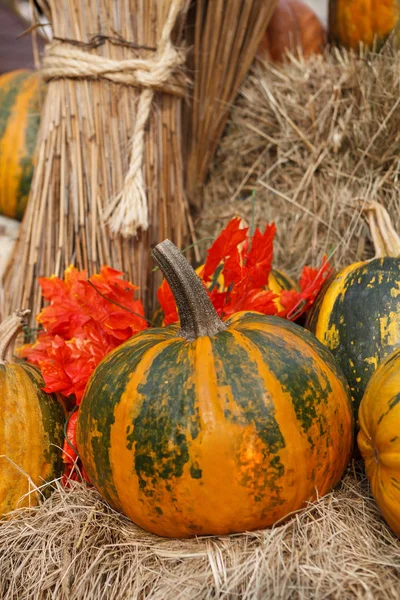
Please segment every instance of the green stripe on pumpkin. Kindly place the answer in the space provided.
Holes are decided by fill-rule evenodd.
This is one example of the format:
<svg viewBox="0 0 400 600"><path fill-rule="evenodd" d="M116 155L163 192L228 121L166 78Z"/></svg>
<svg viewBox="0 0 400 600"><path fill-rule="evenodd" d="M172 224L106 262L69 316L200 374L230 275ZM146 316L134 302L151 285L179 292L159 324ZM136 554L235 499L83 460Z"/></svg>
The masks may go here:
<svg viewBox="0 0 400 600"><path fill-rule="evenodd" d="M388 407L386 411L382 413L377 422L378 426L386 416L388 416L395 407L400 404L400 393L398 393L393 398L392 397L388 403ZM394 442L397 438L397 437L389 441Z"/></svg>
<svg viewBox="0 0 400 600"><path fill-rule="evenodd" d="M16 211L15 218L22 220L25 210L30 190L34 167L33 159L40 123L40 114L39 97L33 94L29 102L28 112L26 117L25 130L25 153L20 162L22 171L20 179L19 190L17 198ZM23 88L22 92L26 91Z"/></svg>
<svg viewBox="0 0 400 600"><path fill-rule="evenodd" d="M6 84L1 85L1 77L0 80L0 140L4 134L6 127L14 106L16 97L21 92L21 86L25 80L29 78L32 74L30 71L18 71L15 76L9 79Z"/></svg>
<svg viewBox="0 0 400 600"><path fill-rule="evenodd" d="M320 435L328 434L326 418L323 412L316 410L319 404L327 404L332 390L328 377L324 371L317 369L314 357L303 348L301 353L295 345L290 346L287 341L266 332L246 330L242 332L260 351L269 369L280 383L282 389L289 394L299 423L306 435L311 448L315 446L310 428L317 423Z"/></svg>
<svg viewBox="0 0 400 600"><path fill-rule="evenodd" d="M42 417L43 427L51 445L45 452L45 460L52 465L52 471L47 480L51 481L62 473L63 466L62 453L62 448L64 441L64 424L66 416L61 397L57 394L47 394L42 389L45 383L38 369L27 363L23 363L23 368L34 386L35 386L39 405Z"/></svg>
<svg viewBox="0 0 400 600"><path fill-rule="evenodd" d="M128 448L135 447L135 463L133 467L139 479L139 485L146 496L154 496L162 478L166 482L182 476L186 464L190 459L189 453L191 440L196 439L201 429L193 371L193 365L190 361L186 342L178 338L155 357L148 371L146 380L136 388L139 395L143 400L139 413L132 423L132 427L127 436ZM191 465L191 476L197 479L202 476L195 464Z"/></svg>
<svg viewBox="0 0 400 600"><path fill-rule="evenodd" d="M94 431L98 433L91 440L94 462L95 473L87 468L89 477L94 484L101 488L107 501L114 506L120 508L117 492L113 480L113 473L109 455L111 429L114 422L113 409L119 403L131 376L147 351L159 343L171 338L174 333L170 328L163 329L152 329L152 336L148 335L146 331L135 336L106 356L96 369L95 373L89 381L87 389L79 410L78 443L79 452L79 438L80 432ZM89 415L95 415L92 420Z"/></svg>
<svg viewBox="0 0 400 600"><path fill-rule="evenodd" d="M257 364L245 348L241 346L229 331L223 331L211 339L214 359L214 367L217 378L217 384L220 389L230 389L235 406L225 408L224 415L227 420L245 427L252 423L258 435L265 447L265 461L262 467L262 473L258 472L255 501L261 500L264 489L279 502L279 495L280 489L276 482L284 475L284 467L279 456L279 451L285 447L285 441L275 417L275 410L273 400L265 387L265 383L258 370ZM250 482L243 481L243 485L247 485L251 489ZM239 464L241 459L239 455L237 459ZM260 484L261 475L264 481Z"/></svg>

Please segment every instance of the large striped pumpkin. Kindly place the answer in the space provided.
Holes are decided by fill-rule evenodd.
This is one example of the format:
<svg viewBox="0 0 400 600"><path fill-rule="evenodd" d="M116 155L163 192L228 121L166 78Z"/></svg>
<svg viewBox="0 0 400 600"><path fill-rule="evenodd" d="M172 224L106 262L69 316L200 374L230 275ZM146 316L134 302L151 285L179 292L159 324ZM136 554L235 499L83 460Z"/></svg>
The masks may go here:
<svg viewBox="0 0 400 600"><path fill-rule="evenodd" d="M107 501L146 530L168 537L187 537L199 534L226 534L269 526L331 489L339 480L348 461L352 445L352 412L347 386L329 351L307 331L285 320L252 312L238 313L224 323L220 321L199 279L175 246L167 240L155 248L153 254L173 290L178 307L181 324L141 332L105 357L90 379L78 413L77 440L80 456L90 479Z"/></svg>
<svg viewBox="0 0 400 600"><path fill-rule="evenodd" d="M18 219L22 219L28 197L33 171L33 159L40 119L40 82L38 74L28 70L17 70L5 74L0 77L0 214Z"/></svg>
<svg viewBox="0 0 400 600"><path fill-rule="evenodd" d="M400 348L386 359L372 376L360 405L359 414L360 430L358 436L358 445L365 462L366 471L374 497L385 519L396 534L400 537Z"/></svg>
<svg viewBox="0 0 400 600"><path fill-rule="evenodd" d="M8 347L22 326L24 313L16 313L1 323L0 329L0 396L1 400L0 413L0 516L16 508L35 505L40 494L49 492L50 487L45 485L62 474L62 462L63 429L65 418L65 412L59 395L50 395L42 391L45 384L38 369L24 362L7 362L5 357ZM34 486L40 489L40 493L35 492Z"/></svg>
<svg viewBox="0 0 400 600"><path fill-rule="evenodd" d="M312 308L306 326L330 349L345 375L349 383L356 415L367 384L379 364L395 349L400 345L400 258L392 256L381 256L386 252L380 246L375 236L374 242L380 257L371 260L354 263L338 272L324 287L317 301ZM389 218L380 205L373 204L370 211L378 211L378 223L382 223Z"/></svg>
<svg viewBox="0 0 400 600"><path fill-rule="evenodd" d="M374 42L381 44L394 28L398 37L400 18L400 0L329 0L329 36L332 41L344 46L357 49L361 42L368 46L372 46Z"/></svg>

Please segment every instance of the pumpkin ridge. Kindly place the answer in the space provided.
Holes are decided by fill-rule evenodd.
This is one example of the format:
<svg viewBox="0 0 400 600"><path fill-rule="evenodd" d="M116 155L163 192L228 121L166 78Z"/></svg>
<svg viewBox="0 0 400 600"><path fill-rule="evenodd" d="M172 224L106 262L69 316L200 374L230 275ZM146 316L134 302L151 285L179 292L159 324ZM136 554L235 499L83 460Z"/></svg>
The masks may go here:
<svg viewBox="0 0 400 600"><path fill-rule="evenodd" d="M15 196L16 200L15 209L15 218L22 220L30 190L34 166L33 158L35 151L36 143L40 122L40 110L37 93L39 89L39 78L33 77L26 81L26 89L20 91L24 91L27 101L24 107L17 107L21 113L25 107L25 120L24 127L20 121L19 126L24 132L24 138L19 148L23 149L22 155L19 159L20 174L18 185L18 190Z"/></svg>
<svg viewBox="0 0 400 600"><path fill-rule="evenodd" d="M21 172L21 159L25 151L24 145L27 113L30 100L30 91L32 76L31 72L23 72L10 79L8 91L4 95L4 99L1 103L2 113L0 120L0 213L11 217L16 215L16 209Z"/></svg>
<svg viewBox="0 0 400 600"><path fill-rule="evenodd" d="M140 510L142 496L157 515L164 502L164 495L170 495L171 482L179 480L190 461L190 442L197 437L200 430L198 408L196 404L195 386L192 375L192 367L187 352L188 343L180 338L161 343L147 351L142 357L140 364L127 385L120 401L114 409L115 420L111 430L110 458L115 481L124 483L115 486L121 503L126 507L135 501L136 521L140 526L141 518L136 515ZM120 436L120 423L130 423L124 437ZM132 486L136 490L132 499ZM184 396L180 391L183 386L185 390ZM192 471L197 476L196 465ZM128 477L130 485L125 486ZM134 405L134 411L129 410ZM173 495L170 499L175 502Z"/></svg>
<svg viewBox="0 0 400 600"><path fill-rule="evenodd" d="M9 118L13 108L16 95L19 93L19 85L32 74L30 71L20 70L20 71L8 73L0 77L0 84L4 84L0 88L0 103L2 106L2 110L0 114L0 139L3 137L7 124Z"/></svg>
<svg viewBox="0 0 400 600"><path fill-rule="evenodd" d="M318 491L321 495L326 492L340 475L347 461L345 452L340 453L343 464L336 463L333 459L334 447L341 438L342 434L340 430L335 431L335 423L332 419L329 428L326 412L330 404L330 398L338 391L339 385L342 389L347 389L344 381L336 376L337 369L328 368L331 374L329 378L326 372L327 365L322 356L306 344L301 348L298 340L284 332L278 337L266 331L250 330L246 328L244 333L260 350L274 375L281 383L283 391L290 395L298 422L308 441L311 454L315 456L314 463L314 468L323 456L325 465L327 455L332 468L326 470L326 477ZM341 406L341 417L352 423L352 411L350 403ZM314 447L314 439L323 440L324 446ZM337 388L334 392L333 384ZM284 375L290 373L290 377Z"/></svg>
<svg viewBox="0 0 400 600"><path fill-rule="evenodd" d="M61 396L58 394L49 395L42 391L45 383L39 371L28 363L24 363L24 372L28 377L35 388L39 400L38 404L41 414L41 422L43 423L45 435L48 441L44 447L44 458L50 468L47 478L48 481L53 480L57 474L62 472L63 463L62 454L62 450L64 439L64 429L62 425L65 419L65 415L66 411ZM60 453L55 453L52 447L57 447ZM53 440L50 445L50 439Z"/></svg>
<svg viewBox="0 0 400 600"><path fill-rule="evenodd" d="M133 430L127 437L129 450L135 442L135 472L139 474L139 485L144 488L146 483L142 475L144 471L146 478L156 475L167 481L172 477L179 478L182 474L184 465L188 460L189 453L187 443L185 426L188 420L191 424L191 438L197 437L199 431L198 416L195 406L194 384L184 386L185 381L190 381L191 366L188 355L181 348L186 345L179 341L165 347L153 359L146 378L141 381L137 387L137 394L143 398L139 410L136 402L136 415L133 419ZM171 443L179 449L173 461L167 447ZM170 373L166 369L160 370L160 365L168 361L172 368ZM163 388L168 378L168 396L164 396ZM184 397L179 392L182 388L186 389ZM174 372L176 364L180 365L178 372ZM162 409L167 409L166 415L162 414ZM158 430L158 434L154 437L154 430ZM151 455L152 465L148 464ZM154 402L154 390L157 394ZM160 431L162 436L160 440Z"/></svg>
<svg viewBox="0 0 400 600"><path fill-rule="evenodd" d="M107 355L99 364L89 381L84 398L91 398L81 403L77 427L77 440L78 450L84 462L85 467L90 479L95 486L101 488L108 502L116 508L120 508L120 503L114 481L110 452L112 433L112 427L115 421L115 408L124 392L131 377L142 357L156 345L159 340L163 341L171 333L166 329L163 335L149 335L146 331L132 338ZM84 431L90 431L90 436L85 435ZM102 383L104 377L107 383ZM113 373L112 378L108 373Z"/></svg>
<svg viewBox="0 0 400 600"><path fill-rule="evenodd" d="M38 487L44 483L41 476L44 466L46 478L50 473L45 458L45 431L41 420L40 409L32 389L28 375L16 365L8 363L3 383L0 387L0 392L6 417L2 419L2 435L0 435L0 446L3 450L3 454L13 460L24 473L28 473L33 483ZM8 499L10 509L29 504L32 499L27 495L29 491L35 498L36 493L31 487L25 477L16 477L18 471L16 467L5 458L1 458L1 479L5 483L2 491L0 481L0 503L3 513L7 511L6 499ZM15 435L18 430L18 443L16 443ZM29 447L29 454L24 451L25 447ZM17 505L17 500L21 500L21 504ZM35 424L32 431L31 423ZM12 489L9 488L12 481Z"/></svg>
<svg viewBox="0 0 400 600"><path fill-rule="evenodd" d="M274 412L274 418L280 430L284 440L290 440L292 446L296 448L296 453L299 457L308 455L310 451L310 441L304 433L298 426L299 422L290 394L284 387L281 380L269 369L269 354L263 352L247 334L246 330L237 330L233 333L237 343L247 351L249 357L256 363L259 375L263 382L265 390L271 392L270 397L280 397L280 402L275 404L271 401ZM293 490L290 504L287 508L287 512L291 512L300 503L313 492L313 485L310 486L311 469L307 472L307 461L299 460L296 475L297 484ZM285 455L289 450L286 444L278 453ZM289 480L292 474L286 472L282 475ZM282 455L282 464L286 463L286 457Z"/></svg>
<svg viewBox="0 0 400 600"><path fill-rule="evenodd" d="M367 387L360 405L359 418L360 429L357 441L364 460L366 473L369 480L372 493L384 517L392 529L400 536L400 524L398 507L400 498L400 446L399 425L400 421L399 362L400 353L398 349L392 356L381 364L372 376Z"/></svg>

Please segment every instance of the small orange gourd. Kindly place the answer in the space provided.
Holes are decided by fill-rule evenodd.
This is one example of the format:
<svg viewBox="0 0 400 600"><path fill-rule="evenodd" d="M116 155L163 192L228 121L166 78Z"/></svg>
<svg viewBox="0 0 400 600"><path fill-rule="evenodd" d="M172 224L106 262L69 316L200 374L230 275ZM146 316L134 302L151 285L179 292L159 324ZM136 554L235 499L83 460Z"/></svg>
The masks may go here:
<svg viewBox="0 0 400 600"><path fill-rule="evenodd" d="M386 521L396 534L400 537L400 350L396 350L378 368L372 376L360 404L359 415L360 430L358 436L358 445L363 458L372 493Z"/></svg>
<svg viewBox="0 0 400 600"><path fill-rule="evenodd" d="M357 49L361 43L371 47L375 43L379 45L383 42L393 29L398 30L400 18L400 0L329 0L329 23L328 28L330 40L345 47Z"/></svg>

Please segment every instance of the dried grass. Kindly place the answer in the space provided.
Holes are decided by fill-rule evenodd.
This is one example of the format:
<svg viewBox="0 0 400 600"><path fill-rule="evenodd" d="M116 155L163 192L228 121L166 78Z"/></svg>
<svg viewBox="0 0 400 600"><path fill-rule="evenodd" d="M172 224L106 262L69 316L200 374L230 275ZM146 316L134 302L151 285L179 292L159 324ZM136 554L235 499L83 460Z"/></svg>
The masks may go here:
<svg viewBox="0 0 400 600"><path fill-rule="evenodd" d="M347 474L340 488L295 515L291 521L273 529L232 536L201 538L190 540L168 540L146 533L103 503L96 491L79 484L67 492L58 486L50 499L37 508L15 512L13 517L0 525L0 596L2 600L65 599L71 600L118 599L186 600L229 599L344 599L359 598L375 600L398 599L400 584L400 544L381 519L374 502L369 495L367 483L359 473L356 480L352 471Z"/></svg>
<svg viewBox="0 0 400 600"><path fill-rule="evenodd" d="M204 190L205 206L197 226L198 236L215 235L231 215L238 214L250 221L252 212L251 192L256 189L255 218L258 225L275 219L278 229L275 264L296 275L304 263L314 263L325 253L334 252L332 259L336 267L373 254L368 228L361 216L363 202L377 200L387 207L396 227L400 226L398 183L400 171L400 54L388 45L381 54L356 56L333 50L330 54L305 61L292 58L284 68L259 63L246 80L231 113L225 134L213 164L212 173Z"/></svg>

